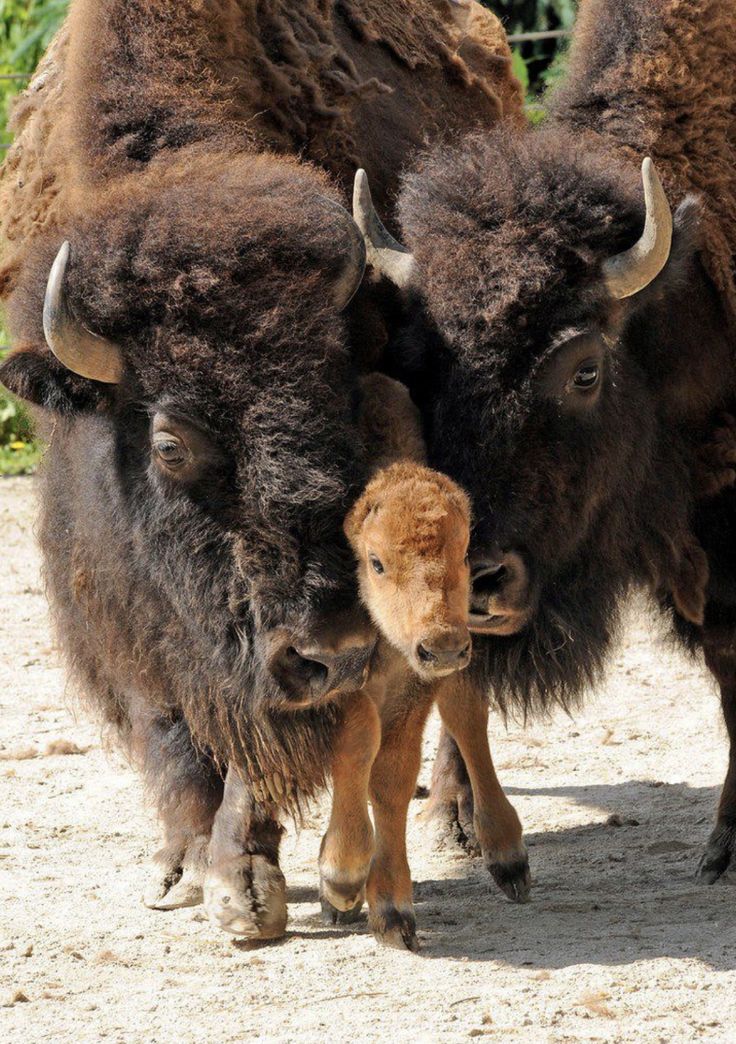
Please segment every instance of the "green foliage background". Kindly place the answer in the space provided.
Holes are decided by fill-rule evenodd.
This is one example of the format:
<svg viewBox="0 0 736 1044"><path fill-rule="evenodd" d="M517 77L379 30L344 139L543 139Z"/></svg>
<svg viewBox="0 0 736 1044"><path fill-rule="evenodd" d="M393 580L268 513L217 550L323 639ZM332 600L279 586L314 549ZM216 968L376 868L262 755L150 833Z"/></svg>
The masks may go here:
<svg viewBox="0 0 736 1044"><path fill-rule="evenodd" d="M31 73L66 14L69 0L0 0L0 76L11 76ZM0 475L25 473L34 469L43 449L33 438L32 424L26 410L0 387ZM501 17L508 34L572 27L578 0L480 0ZM539 110L535 105L539 93L558 78L564 65L564 49L555 42L544 41L517 45L514 49L514 67L527 92L532 116L538 118ZM7 127L8 112L13 98L25 85L25 79L0 79L0 145L8 145L12 137ZM0 315L0 360L8 341Z"/></svg>

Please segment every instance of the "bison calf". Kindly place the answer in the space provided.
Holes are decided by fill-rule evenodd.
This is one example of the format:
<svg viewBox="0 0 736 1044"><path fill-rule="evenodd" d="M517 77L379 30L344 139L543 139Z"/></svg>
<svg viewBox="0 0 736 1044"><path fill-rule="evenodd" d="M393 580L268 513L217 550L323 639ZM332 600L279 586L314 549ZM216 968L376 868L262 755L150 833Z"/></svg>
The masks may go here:
<svg viewBox="0 0 736 1044"><path fill-rule="evenodd" d="M485 718L478 720L479 699L459 674L470 662L471 640L467 625L470 579L467 552L470 535L470 505L464 492L449 478L424 466L424 447L418 415L404 387L379 374L365 380L362 429L378 469L345 521L345 532L356 555L361 598L381 634L365 689L352 698L333 764L334 795L331 819L320 853L321 899L326 920L335 923L355 918L367 893L370 925L381 942L416 950L415 922L405 836L407 813L420 766L422 731L435 700L445 723L467 756L476 802L476 831L489 865L497 868L515 898L527 897L528 869L519 820L496 779L487 739ZM374 809L375 841L368 811L368 796Z"/></svg>

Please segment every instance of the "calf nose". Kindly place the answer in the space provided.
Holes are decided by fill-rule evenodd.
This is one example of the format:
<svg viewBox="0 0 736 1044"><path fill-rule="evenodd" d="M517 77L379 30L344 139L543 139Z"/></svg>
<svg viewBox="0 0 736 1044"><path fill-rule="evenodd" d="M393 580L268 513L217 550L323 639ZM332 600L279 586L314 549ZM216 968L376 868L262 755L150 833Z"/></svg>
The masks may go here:
<svg viewBox="0 0 736 1044"><path fill-rule="evenodd" d="M416 653L417 659L424 669L435 670L461 669L469 664L472 645L468 632L465 628L454 631L444 632L425 638L417 644Z"/></svg>

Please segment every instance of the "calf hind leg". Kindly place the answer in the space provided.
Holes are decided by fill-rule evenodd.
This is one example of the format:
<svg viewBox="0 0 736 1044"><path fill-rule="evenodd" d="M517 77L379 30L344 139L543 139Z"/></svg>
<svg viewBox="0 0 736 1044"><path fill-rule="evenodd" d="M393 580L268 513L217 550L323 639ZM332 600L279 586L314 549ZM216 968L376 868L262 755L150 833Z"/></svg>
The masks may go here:
<svg viewBox="0 0 736 1044"><path fill-rule="evenodd" d="M720 687L722 706L730 743L728 768L719 804L716 825L710 836L698 870L699 877L706 883L711 884L718 880L731 864L736 864L736 631L729 629L728 633L715 635L706 631L705 648L706 662L718 681Z"/></svg>

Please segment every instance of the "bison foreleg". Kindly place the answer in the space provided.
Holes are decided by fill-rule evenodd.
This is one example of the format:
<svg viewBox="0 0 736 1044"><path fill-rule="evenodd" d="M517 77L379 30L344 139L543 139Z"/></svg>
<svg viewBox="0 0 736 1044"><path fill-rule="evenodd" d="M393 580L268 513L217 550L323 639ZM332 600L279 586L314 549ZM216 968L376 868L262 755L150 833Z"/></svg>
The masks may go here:
<svg viewBox="0 0 736 1044"><path fill-rule="evenodd" d="M222 798L222 779L213 764L196 752L187 725L181 720L173 721L157 717L143 701L132 701L133 752L141 762L148 790L154 799L164 831L164 845L153 858L148 884L144 891L144 902L150 909L167 910L196 905L202 902L202 885L207 863L207 853L213 821Z"/></svg>
<svg viewBox="0 0 736 1044"><path fill-rule="evenodd" d="M474 806L472 790L464 761L455 741L443 724L440 734L438 748L433 767L429 800L420 815L421 820L435 824L438 846L442 847L448 843L460 845L469 855L480 855L480 847L475 836L473 821Z"/></svg>
<svg viewBox="0 0 736 1044"><path fill-rule="evenodd" d="M215 818L210 846L210 865L204 881L204 901L210 922L230 933L252 939L272 939L281 937L285 933L287 914L285 881L278 859L282 829L263 805L255 801L250 783L233 766L227 772L223 800Z"/></svg>
<svg viewBox="0 0 736 1044"><path fill-rule="evenodd" d="M488 715L487 704L473 686L461 677L455 681L444 685L437 700L442 720L455 740L466 765L474 797L473 826L486 866L496 883L509 898L517 902L526 902L529 896L530 882L528 859L518 815L504 794L495 772L487 737Z"/></svg>
<svg viewBox="0 0 736 1044"><path fill-rule="evenodd" d="M333 798L330 822L321 844L319 861L320 877L320 896L324 922L334 924L353 922L360 913L365 897L365 886L373 853L374 835L368 811L368 787L371 770L380 742L380 723L375 705L365 694L359 693L351 697L345 708L344 721L338 739L332 766Z"/></svg>
<svg viewBox="0 0 736 1044"><path fill-rule="evenodd" d="M719 682L721 693L722 706L730 743L729 763L719 805L716 825L710 836L698 870L698 875L705 883L712 884L719 879L731 864L736 865L736 652L733 641L733 636L729 634L723 642L716 645L708 640L710 636L706 633L705 650L707 663Z"/></svg>

